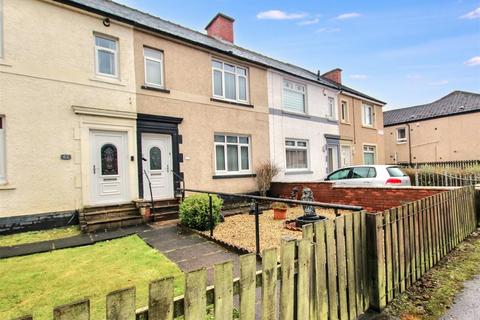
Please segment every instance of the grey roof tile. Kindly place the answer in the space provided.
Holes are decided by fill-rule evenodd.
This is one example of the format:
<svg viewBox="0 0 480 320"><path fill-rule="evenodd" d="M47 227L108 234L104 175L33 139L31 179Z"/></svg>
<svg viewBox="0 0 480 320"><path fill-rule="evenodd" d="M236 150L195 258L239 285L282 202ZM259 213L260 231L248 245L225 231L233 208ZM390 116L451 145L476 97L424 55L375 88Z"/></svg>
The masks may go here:
<svg viewBox="0 0 480 320"><path fill-rule="evenodd" d="M228 54L268 67L286 72L299 77L316 82L322 85L352 93L364 98L372 100L381 104L386 104L384 102L364 94L349 87L337 84L308 70L295 65L280 61L224 41L213 38L205 34L182 26L157 17L109 0L55 0L55 1L78 7L82 9L91 11L118 19L122 20L127 23L159 32L178 38Z"/></svg>
<svg viewBox="0 0 480 320"><path fill-rule="evenodd" d="M480 111L480 94L462 91L455 91L438 100L428 104L421 105L398 109L384 112L384 126L388 126L428 119L476 111Z"/></svg>

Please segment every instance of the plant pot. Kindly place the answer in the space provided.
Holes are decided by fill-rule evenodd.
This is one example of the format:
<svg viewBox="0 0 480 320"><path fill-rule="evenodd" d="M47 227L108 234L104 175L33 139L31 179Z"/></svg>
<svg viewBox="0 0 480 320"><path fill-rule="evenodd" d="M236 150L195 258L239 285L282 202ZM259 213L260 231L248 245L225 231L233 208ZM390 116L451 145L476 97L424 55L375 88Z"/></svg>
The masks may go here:
<svg viewBox="0 0 480 320"><path fill-rule="evenodd" d="M286 219L286 215L287 209L273 209L274 213L274 220L284 220Z"/></svg>

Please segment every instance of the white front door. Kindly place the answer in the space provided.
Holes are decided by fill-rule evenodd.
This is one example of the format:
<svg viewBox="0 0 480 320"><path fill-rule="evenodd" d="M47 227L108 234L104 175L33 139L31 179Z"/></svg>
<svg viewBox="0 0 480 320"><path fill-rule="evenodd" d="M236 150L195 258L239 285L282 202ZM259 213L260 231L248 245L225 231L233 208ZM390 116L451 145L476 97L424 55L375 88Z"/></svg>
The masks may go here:
<svg viewBox="0 0 480 320"><path fill-rule="evenodd" d="M127 132L91 131L90 137L91 145L91 201L93 205L102 204L115 204L128 202L128 167L127 136Z"/></svg>
<svg viewBox="0 0 480 320"><path fill-rule="evenodd" d="M338 147L335 145L328 145L327 149L328 167L328 173L330 173L338 169Z"/></svg>
<svg viewBox="0 0 480 320"><path fill-rule="evenodd" d="M164 199L171 199L174 195L173 179L172 160L172 141L170 135L143 133L142 138L143 189L143 199L150 200L153 193L153 199L157 200Z"/></svg>

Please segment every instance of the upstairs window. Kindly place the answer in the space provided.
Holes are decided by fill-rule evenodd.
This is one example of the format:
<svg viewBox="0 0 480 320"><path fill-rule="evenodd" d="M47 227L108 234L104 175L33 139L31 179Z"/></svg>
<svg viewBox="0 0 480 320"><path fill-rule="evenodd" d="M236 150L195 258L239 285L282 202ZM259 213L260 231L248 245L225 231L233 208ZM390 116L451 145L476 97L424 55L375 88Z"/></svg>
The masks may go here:
<svg viewBox="0 0 480 320"><path fill-rule="evenodd" d="M365 126L373 127L374 125L374 117L373 106L368 104L363 104L362 107L362 124Z"/></svg>
<svg viewBox="0 0 480 320"><path fill-rule="evenodd" d="M248 103L248 73L247 69L233 64L227 63L217 60L212 60L212 72L213 92L213 96L218 98L244 103Z"/></svg>
<svg viewBox="0 0 480 320"><path fill-rule="evenodd" d="M118 41L112 38L109 38L105 36L95 35L95 48L96 70L96 74L103 76L114 77L118 77Z"/></svg>
<svg viewBox="0 0 480 320"><path fill-rule="evenodd" d="M162 88L164 87L163 74L163 52L158 50L148 48L144 48L144 56L145 78L145 85L152 86Z"/></svg>
<svg viewBox="0 0 480 320"><path fill-rule="evenodd" d="M302 113L306 113L306 90L305 86L291 81L285 80L283 82L283 109L289 111L297 112Z"/></svg>
<svg viewBox="0 0 480 320"><path fill-rule="evenodd" d="M404 128L397 128L397 143L405 143L407 140L406 132L406 128L402 127Z"/></svg>
<svg viewBox="0 0 480 320"><path fill-rule="evenodd" d="M327 118L334 120L336 119L336 115L335 100L333 97L328 97L328 103Z"/></svg>
<svg viewBox="0 0 480 320"><path fill-rule="evenodd" d="M250 157L250 137L241 135L232 135L214 134L215 158L215 166L217 174L234 174L247 173L251 172Z"/></svg>
<svg viewBox="0 0 480 320"><path fill-rule="evenodd" d="M341 101L341 121L345 123L349 123L349 117L348 106L347 101Z"/></svg>
<svg viewBox="0 0 480 320"><path fill-rule="evenodd" d="M5 183L6 181L6 154L5 135L5 117L4 117L0 115L0 184Z"/></svg>
<svg viewBox="0 0 480 320"><path fill-rule="evenodd" d="M286 139L285 143L286 155L286 170L302 170L308 169L309 165L308 160L308 141L306 140Z"/></svg>

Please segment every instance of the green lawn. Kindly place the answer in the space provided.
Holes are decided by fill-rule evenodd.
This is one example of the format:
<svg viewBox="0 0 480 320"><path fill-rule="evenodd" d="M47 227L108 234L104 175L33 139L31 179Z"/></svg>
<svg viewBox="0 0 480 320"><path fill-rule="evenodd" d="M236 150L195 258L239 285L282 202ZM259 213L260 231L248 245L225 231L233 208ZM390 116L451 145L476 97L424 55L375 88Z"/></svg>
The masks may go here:
<svg viewBox="0 0 480 320"><path fill-rule="evenodd" d="M47 230L26 232L15 234L10 235L0 236L0 246L12 246L22 244L37 242L69 237L77 235L81 233L78 226L73 226L69 227L59 228Z"/></svg>
<svg viewBox="0 0 480 320"><path fill-rule="evenodd" d="M91 319L105 319L105 298L107 293L115 290L132 286L136 286L137 308L146 306L148 299L148 282L167 276L175 276L175 295L183 293L183 275L177 265L147 245L137 236L130 236L124 238L102 242L89 246L60 250L44 253L0 260L0 319L6 320L26 314L33 314L35 320L52 319L52 311L54 306L72 302L85 298L89 298L91 303Z"/></svg>

